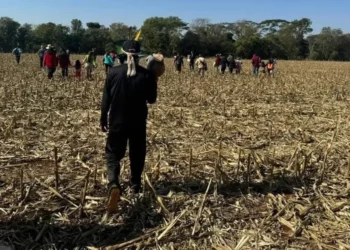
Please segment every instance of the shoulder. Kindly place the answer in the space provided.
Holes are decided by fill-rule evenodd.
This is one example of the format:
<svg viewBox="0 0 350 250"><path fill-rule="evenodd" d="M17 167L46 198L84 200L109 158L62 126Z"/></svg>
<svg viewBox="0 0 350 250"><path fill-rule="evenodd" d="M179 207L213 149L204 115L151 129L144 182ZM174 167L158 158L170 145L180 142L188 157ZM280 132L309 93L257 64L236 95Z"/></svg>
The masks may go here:
<svg viewBox="0 0 350 250"><path fill-rule="evenodd" d="M116 67L112 67L109 72L110 72L109 75L116 75L120 74L124 72L127 72L127 65L125 64L117 66Z"/></svg>

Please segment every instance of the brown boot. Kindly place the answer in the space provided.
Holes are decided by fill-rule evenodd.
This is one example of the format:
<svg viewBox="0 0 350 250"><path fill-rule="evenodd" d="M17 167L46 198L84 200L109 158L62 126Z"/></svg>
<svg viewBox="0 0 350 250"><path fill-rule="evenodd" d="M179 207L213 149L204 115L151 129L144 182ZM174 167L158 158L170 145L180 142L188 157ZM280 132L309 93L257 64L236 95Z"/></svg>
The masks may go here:
<svg viewBox="0 0 350 250"><path fill-rule="evenodd" d="M116 213L118 208L118 205L120 200L121 192L121 188L117 185L112 185L109 189L108 195L107 208L107 212L110 213Z"/></svg>

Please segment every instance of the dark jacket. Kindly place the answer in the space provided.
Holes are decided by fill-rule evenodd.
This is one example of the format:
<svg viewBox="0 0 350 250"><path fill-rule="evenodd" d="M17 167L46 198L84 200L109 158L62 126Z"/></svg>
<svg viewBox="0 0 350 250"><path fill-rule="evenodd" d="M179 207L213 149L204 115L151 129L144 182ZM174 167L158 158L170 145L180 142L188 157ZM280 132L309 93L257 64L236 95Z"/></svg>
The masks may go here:
<svg viewBox="0 0 350 250"><path fill-rule="evenodd" d="M222 57L220 63L221 67L224 68L228 65L228 59L227 61L226 57Z"/></svg>
<svg viewBox="0 0 350 250"><path fill-rule="evenodd" d="M101 108L101 116L100 123L102 127L108 125L110 131L114 130L123 124L131 124L145 122L147 118L148 112L147 103L152 104L156 102L157 96L157 79L154 73L138 65L137 66L137 76L127 78L127 65L121 65L110 70L106 78ZM109 113L109 120L108 117L108 111Z"/></svg>
<svg viewBox="0 0 350 250"><path fill-rule="evenodd" d="M58 55L57 59L61 68L69 68L67 67L71 65L70 61L69 56L67 53L66 53L62 53Z"/></svg>

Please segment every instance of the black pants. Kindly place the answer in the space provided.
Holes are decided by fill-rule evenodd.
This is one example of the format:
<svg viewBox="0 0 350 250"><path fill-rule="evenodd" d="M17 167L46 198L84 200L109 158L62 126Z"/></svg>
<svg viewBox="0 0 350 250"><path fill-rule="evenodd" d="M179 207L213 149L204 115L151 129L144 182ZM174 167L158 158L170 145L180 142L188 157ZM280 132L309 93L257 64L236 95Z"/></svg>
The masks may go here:
<svg viewBox="0 0 350 250"><path fill-rule="evenodd" d="M109 68L113 67L111 65L105 64L105 69L106 75L108 73L109 69Z"/></svg>
<svg viewBox="0 0 350 250"><path fill-rule="evenodd" d="M226 66L221 66L221 73L224 74L226 70Z"/></svg>
<svg viewBox="0 0 350 250"><path fill-rule="evenodd" d="M62 73L62 77L68 77L68 68L63 68L61 69Z"/></svg>
<svg viewBox="0 0 350 250"><path fill-rule="evenodd" d="M121 125L117 128L115 128L108 134L106 146L106 151L107 171L108 175L109 187L114 184L119 184L120 166L120 161L124 158L126 150L127 143L129 140L129 155L131 170L131 184L141 184L141 178L144 167L146 152L146 121L136 124L128 125L130 124Z"/></svg>
<svg viewBox="0 0 350 250"><path fill-rule="evenodd" d="M41 69L43 66L43 57L39 57L40 67Z"/></svg>
<svg viewBox="0 0 350 250"><path fill-rule="evenodd" d="M47 68L48 75L48 79L52 79L53 77L54 72L55 74L56 69L57 68Z"/></svg>
<svg viewBox="0 0 350 250"><path fill-rule="evenodd" d="M182 65L180 64L176 64L176 66L175 67L177 72L181 72L182 68Z"/></svg>
<svg viewBox="0 0 350 250"><path fill-rule="evenodd" d="M16 61L18 65L20 62L20 56L16 56Z"/></svg>
<svg viewBox="0 0 350 250"><path fill-rule="evenodd" d="M190 70L193 71L194 69L194 62L192 63L191 61L189 65L190 66Z"/></svg>

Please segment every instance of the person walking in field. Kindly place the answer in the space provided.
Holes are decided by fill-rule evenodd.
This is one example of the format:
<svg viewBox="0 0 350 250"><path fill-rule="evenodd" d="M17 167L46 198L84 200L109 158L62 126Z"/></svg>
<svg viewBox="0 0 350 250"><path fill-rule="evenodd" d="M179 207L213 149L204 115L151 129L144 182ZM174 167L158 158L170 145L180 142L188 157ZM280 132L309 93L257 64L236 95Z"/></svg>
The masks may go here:
<svg viewBox="0 0 350 250"><path fill-rule="evenodd" d="M96 58L93 51L90 51L86 56L83 61L84 67L85 65L86 75L87 79L90 80L92 79L92 74L93 70L96 66L96 62L95 58Z"/></svg>
<svg viewBox="0 0 350 250"><path fill-rule="evenodd" d="M114 61L110 53L106 52L103 58L103 62L105 66L105 70L106 74L108 73L109 69L113 67L114 63Z"/></svg>
<svg viewBox="0 0 350 250"><path fill-rule="evenodd" d="M275 76L274 75L275 64L273 59L270 59L267 65L268 76L269 75L271 77Z"/></svg>
<svg viewBox="0 0 350 250"><path fill-rule="evenodd" d="M43 63L44 55L46 51L46 50L42 44L40 48L37 53L39 57L39 62L40 68L43 68Z"/></svg>
<svg viewBox="0 0 350 250"><path fill-rule="evenodd" d="M64 49L61 49L57 57L57 60L61 69L62 77L64 78L68 78L68 67L71 66L71 62L70 61L69 56Z"/></svg>
<svg viewBox="0 0 350 250"><path fill-rule="evenodd" d="M189 67L191 71L194 71L195 63L195 56L193 51L191 51L191 54L189 56Z"/></svg>
<svg viewBox="0 0 350 250"><path fill-rule="evenodd" d="M183 57L178 53L176 57L175 55L174 63L176 72L181 73L183 64L184 64Z"/></svg>
<svg viewBox="0 0 350 250"><path fill-rule="evenodd" d="M17 47L13 49L12 54L15 55L16 61L18 65L20 62L22 51L18 46Z"/></svg>
<svg viewBox="0 0 350 250"><path fill-rule="evenodd" d="M230 74L233 74L233 70L236 68L236 64L233 56L231 55L229 55L227 59L228 63L229 70Z"/></svg>
<svg viewBox="0 0 350 250"><path fill-rule="evenodd" d="M263 61L261 61L260 66L260 67L259 71L264 74L266 74L266 70L267 64Z"/></svg>
<svg viewBox="0 0 350 250"><path fill-rule="evenodd" d="M108 191L107 210L110 214L116 212L121 193L121 188L119 183L120 167L120 162L126 153L127 142L129 142L129 153L131 172L130 184L133 192L138 193L141 191L141 178L145 163L146 151L146 137L147 103L152 104L156 102L157 98L157 84L158 78L165 70L163 62L161 62L162 71L154 71L143 68L136 63L137 56L140 51L140 45L138 41L129 40L124 43L122 47L123 51L127 56L127 64L112 68L108 74L105 83L101 107L101 114L100 125L103 132L108 132L106 147L106 155L108 179ZM151 62L150 67L156 65Z"/></svg>
<svg viewBox="0 0 350 250"><path fill-rule="evenodd" d="M220 65L221 73L224 74L225 74L226 68L228 64L228 62L225 56L222 56L221 58Z"/></svg>
<svg viewBox="0 0 350 250"><path fill-rule="evenodd" d="M219 67L221 64L221 55L219 54L218 53L215 57L214 68L216 68L217 72L219 72Z"/></svg>
<svg viewBox="0 0 350 250"><path fill-rule="evenodd" d="M203 76L204 78L205 72L207 69L207 64L205 58L203 58L200 54L195 63L195 64L198 68L199 72L199 74L202 78Z"/></svg>
<svg viewBox="0 0 350 250"><path fill-rule="evenodd" d="M242 69L243 62L242 62L241 58L237 58L235 61L236 69L236 73L237 75L241 73Z"/></svg>
<svg viewBox="0 0 350 250"><path fill-rule="evenodd" d="M43 62L43 66L46 68L48 75L48 79L52 79L57 67L58 63L56 55L56 51L55 51L53 46L49 45L46 48L47 50L44 56Z"/></svg>
<svg viewBox="0 0 350 250"><path fill-rule="evenodd" d="M76 60L76 61L73 67L74 67L75 73L75 78L79 80L81 79L81 70L82 68L80 60Z"/></svg>
<svg viewBox="0 0 350 250"><path fill-rule="evenodd" d="M256 75L260 74L259 73L259 71L261 60L261 58L255 54L254 54L251 61L253 70L253 74Z"/></svg>

